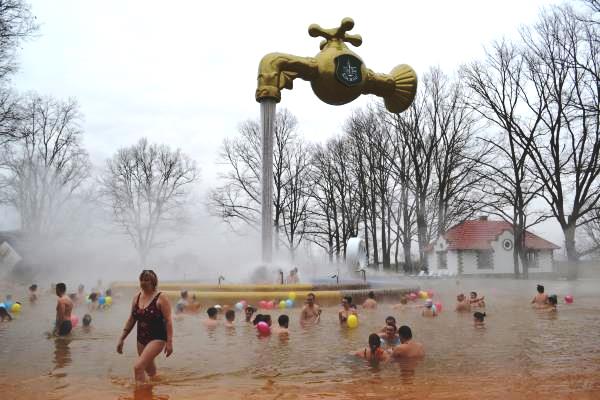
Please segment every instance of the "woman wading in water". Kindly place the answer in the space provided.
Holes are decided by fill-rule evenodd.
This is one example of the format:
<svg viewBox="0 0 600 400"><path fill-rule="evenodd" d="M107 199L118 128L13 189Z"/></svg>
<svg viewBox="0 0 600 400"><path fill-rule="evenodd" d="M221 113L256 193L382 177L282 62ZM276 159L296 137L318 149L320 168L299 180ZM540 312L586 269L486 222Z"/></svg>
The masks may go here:
<svg viewBox="0 0 600 400"><path fill-rule="evenodd" d="M135 379L137 383L145 383L145 373L152 379L156 375L156 366L154 360L163 350L168 358L173 353L173 328L171 316L171 306L167 297L156 291L158 280L156 274L151 270L143 270L139 278L141 291L133 299L131 312L117 346L117 353L122 354L124 341L137 321L137 350L139 356L134 366Z"/></svg>

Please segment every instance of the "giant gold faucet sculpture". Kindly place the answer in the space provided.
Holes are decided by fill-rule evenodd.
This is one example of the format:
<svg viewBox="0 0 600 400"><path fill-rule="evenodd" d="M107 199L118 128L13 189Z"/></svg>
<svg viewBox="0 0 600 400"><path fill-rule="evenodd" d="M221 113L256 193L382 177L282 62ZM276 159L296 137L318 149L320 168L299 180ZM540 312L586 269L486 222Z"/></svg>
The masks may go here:
<svg viewBox="0 0 600 400"><path fill-rule="evenodd" d="M346 33L354 27L354 21L350 18L344 18L338 28L324 29L316 24L310 25L308 32L311 37L323 37L320 47L321 51L314 57L301 57L280 53L271 53L264 56L259 65L258 84L255 96L258 103L269 98L279 103L282 89L292 89L294 79L299 78L310 81L315 94L324 102L333 105L342 105L352 101L362 94L372 94L382 97L387 110L394 113L399 113L407 109L415 97L417 85L417 75L411 67L404 64L396 66L389 74L380 74L368 69L360 57L348 48L345 42L359 47L362 43L361 36Z"/></svg>

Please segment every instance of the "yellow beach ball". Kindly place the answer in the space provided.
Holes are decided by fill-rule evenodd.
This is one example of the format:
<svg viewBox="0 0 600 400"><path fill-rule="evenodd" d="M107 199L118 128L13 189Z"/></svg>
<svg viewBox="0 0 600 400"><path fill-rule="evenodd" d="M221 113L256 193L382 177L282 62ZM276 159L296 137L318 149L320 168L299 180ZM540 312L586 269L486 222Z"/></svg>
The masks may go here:
<svg viewBox="0 0 600 400"><path fill-rule="evenodd" d="M14 313L19 313L21 310L21 305L19 303L16 303L12 304L10 311Z"/></svg>
<svg viewBox="0 0 600 400"><path fill-rule="evenodd" d="M284 309L286 308L286 304L285 300L281 300L279 303L279 307L280 309Z"/></svg>
<svg viewBox="0 0 600 400"><path fill-rule="evenodd" d="M358 325L358 319L356 315L349 315L347 319L347 326L350 328L356 328Z"/></svg>
<svg viewBox="0 0 600 400"><path fill-rule="evenodd" d="M106 296L105 299L105 304L110 306L112 303L112 297L110 296Z"/></svg>
<svg viewBox="0 0 600 400"><path fill-rule="evenodd" d="M297 300L296 299L296 294L295 292L291 292L288 294L288 298L292 300L293 301Z"/></svg>

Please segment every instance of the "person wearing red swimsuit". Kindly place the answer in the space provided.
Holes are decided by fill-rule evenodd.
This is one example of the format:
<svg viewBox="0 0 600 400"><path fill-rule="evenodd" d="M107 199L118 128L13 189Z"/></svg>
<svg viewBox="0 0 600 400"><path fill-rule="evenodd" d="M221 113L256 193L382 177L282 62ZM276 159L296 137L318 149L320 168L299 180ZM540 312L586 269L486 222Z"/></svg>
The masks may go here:
<svg viewBox="0 0 600 400"><path fill-rule="evenodd" d="M139 277L141 291L133 299L131 312L117 346L117 353L122 354L124 341L137 322L137 350L139 356L134 366L134 371L136 382L141 383L145 382L145 373L152 379L156 376L155 359L163 350L168 358L173 352L173 328L171 316L171 306L167 297L156 290L158 282L156 274L151 270L143 270Z"/></svg>

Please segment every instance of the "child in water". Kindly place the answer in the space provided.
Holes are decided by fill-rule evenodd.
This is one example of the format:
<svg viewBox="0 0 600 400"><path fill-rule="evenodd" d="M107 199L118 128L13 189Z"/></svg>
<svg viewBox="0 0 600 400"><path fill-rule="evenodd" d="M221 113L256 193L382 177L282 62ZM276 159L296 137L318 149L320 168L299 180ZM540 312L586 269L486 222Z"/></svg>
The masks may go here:
<svg viewBox="0 0 600 400"><path fill-rule="evenodd" d="M30 303L34 303L36 302L38 298L37 293L37 284L32 284L29 288L29 299Z"/></svg>
<svg viewBox="0 0 600 400"><path fill-rule="evenodd" d="M537 292L538 292L531 302L535 308L545 308L548 303L548 295L544 293L545 289L543 285L538 284L537 287Z"/></svg>
<svg viewBox="0 0 600 400"><path fill-rule="evenodd" d="M276 327L273 331L273 333L280 335L288 335L289 333L288 327L289 325L289 318L287 315L283 314L278 317L278 327Z"/></svg>
<svg viewBox="0 0 600 400"><path fill-rule="evenodd" d="M486 313L476 312L473 315L474 319L474 323L475 327L481 328L484 327L484 318L486 317Z"/></svg>
<svg viewBox="0 0 600 400"><path fill-rule="evenodd" d="M226 326L224 327L234 327L235 313L236 312L232 309L230 309L226 311L225 315L226 321L224 325Z"/></svg>
<svg viewBox="0 0 600 400"><path fill-rule="evenodd" d="M544 310L544 311L551 312L557 312L557 295L553 294L555 295L548 296L548 302L547 306Z"/></svg>
<svg viewBox="0 0 600 400"><path fill-rule="evenodd" d="M436 311L433 307L433 303L431 299L426 299L424 307L422 311L422 316L425 317L434 317L438 316Z"/></svg>

